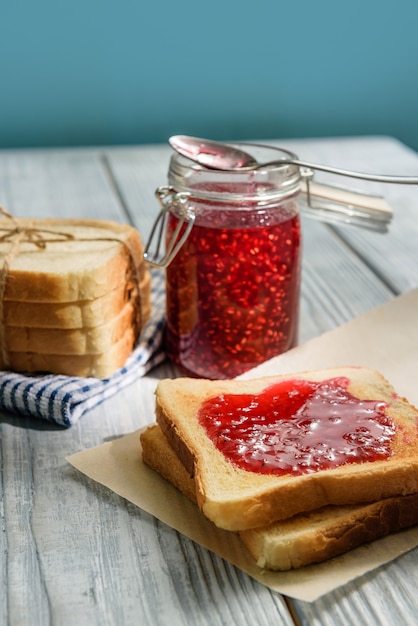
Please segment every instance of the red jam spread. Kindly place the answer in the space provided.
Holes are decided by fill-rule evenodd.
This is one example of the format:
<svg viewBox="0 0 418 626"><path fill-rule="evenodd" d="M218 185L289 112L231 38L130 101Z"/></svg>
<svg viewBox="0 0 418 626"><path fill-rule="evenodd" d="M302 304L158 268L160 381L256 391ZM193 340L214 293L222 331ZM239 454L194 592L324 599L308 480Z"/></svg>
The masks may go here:
<svg viewBox="0 0 418 626"><path fill-rule="evenodd" d="M282 475L286 474L299 475L337 467L345 464L387 459L391 454L391 443L395 430L392 420L386 413L387 403L370 399L360 400L349 393L347 389L349 382L347 378L340 377L318 382L296 379L276 383L257 395L226 394L211 398L204 402L199 413L199 420L219 450L232 462L240 468L257 473Z"/></svg>
<svg viewBox="0 0 418 626"><path fill-rule="evenodd" d="M253 223L240 226L239 209L224 213L219 224L219 211L216 211L217 222L208 220L201 224L195 223L188 238L167 270L167 350L171 359L190 375L208 378L231 378L292 347L297 344L300 271L300 222L292 200L283 211L278 206L267 215L254 213ZM177 223L177 218L170 214L167 231L169 239Z"/></svg>

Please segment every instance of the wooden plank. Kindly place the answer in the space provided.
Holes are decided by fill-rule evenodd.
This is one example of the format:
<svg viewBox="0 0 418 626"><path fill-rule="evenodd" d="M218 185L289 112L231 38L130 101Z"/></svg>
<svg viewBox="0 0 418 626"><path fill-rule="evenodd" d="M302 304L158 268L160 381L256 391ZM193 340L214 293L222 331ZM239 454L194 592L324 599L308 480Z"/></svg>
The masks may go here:
<svg viewBox="0 0 418 626"><path fill-rule="evenodd" d="M332 626L338 624L342 626L365 624L375 624L381 626L392 626L396 624L415 624L417 620L417 607L416 588L418 581L418 577L416 565L418 554L418 550L413 550L402 557L382 567L368 575L354 581L312 603L294 602L295 614L301 624Z"/></svg>
<svg viewBox="0 0 418 626"><path fill-rule="evenodd" d="M16 216L40 217L88 217L92 219L104 219L127 222L127 218L109 180L106 170L103 166L101 152L94 150L75 150L0 151L0 203L7 210Z"/></svg>
<svg viewBox="0 0 418 626"><path fill-rule="evenodd" d="M109 178L113 180L114 187L117 192L126 211L130 218L130 222L139 229L145 242L147 240L153 224L158 214L160 207L155 196L155 191L159 186L167 184L167 174L171 150L168 146L143 146L139 148L108 149L103 162L107 168Z"/></svg>
<svg viewBox="0 0 418 626"><path fill-rule="evenodd" d="M375 275L349 247L341 244L340 240L331 229L313 220L304 219L302 287L301 308L300 343L340 325L382 304L391 298L393 294L383 282L377 279Z"/></svg>

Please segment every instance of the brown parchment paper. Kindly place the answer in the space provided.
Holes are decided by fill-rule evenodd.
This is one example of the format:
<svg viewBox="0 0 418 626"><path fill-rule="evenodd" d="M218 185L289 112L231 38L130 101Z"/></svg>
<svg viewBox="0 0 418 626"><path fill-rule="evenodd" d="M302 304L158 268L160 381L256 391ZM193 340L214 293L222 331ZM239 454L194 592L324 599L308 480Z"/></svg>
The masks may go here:
<svg viewBox="0 0 418 626"><path fill-rule="evenodd" d="M80 452L66 459L77 469L94 480L102 484L185 535L243 570L263 584L280 593L305 601L313 601L322 595L387 562L418 545L418 527L409 529L358 548L342 556L324 563L288 572L272 572L260 570L235 534L217 528L203 516L194 504L142 463L138 431L92 449ZM418 288L356 319L258 367L241 378L246 378L318 368L348 365L361 365L379 369L392 383L398 392L418 407Z"/></svg>

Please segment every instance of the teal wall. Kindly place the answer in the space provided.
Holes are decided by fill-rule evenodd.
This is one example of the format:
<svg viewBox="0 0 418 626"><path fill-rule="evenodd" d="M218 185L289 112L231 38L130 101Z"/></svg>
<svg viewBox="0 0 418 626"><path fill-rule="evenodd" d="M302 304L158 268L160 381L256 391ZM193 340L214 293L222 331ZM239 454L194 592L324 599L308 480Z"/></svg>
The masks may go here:
<svg viewBox="0 0 418 626"><path fill-rule="evenodd" d="M169 135L180 133L223 139L255 139L370 134L390 134L418 150L418 0L287 0L193 0L3 0L0 7L0 147L19 147L122 144L165 142Z"/></svg>

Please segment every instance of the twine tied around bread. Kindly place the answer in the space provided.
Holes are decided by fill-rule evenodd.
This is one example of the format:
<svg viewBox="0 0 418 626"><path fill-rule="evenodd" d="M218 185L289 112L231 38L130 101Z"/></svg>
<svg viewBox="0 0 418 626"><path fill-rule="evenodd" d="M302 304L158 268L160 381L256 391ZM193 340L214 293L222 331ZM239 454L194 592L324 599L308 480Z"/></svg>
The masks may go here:
<svg viewBox="0 0 418 626"><path fill-rule="evenodd" d="M10 365L8 354L5 344L3 300L7 277L11 263L18 253L22 243L31 243L41 249L45 249L47 242L68 240L75 239L72 234L53 231L42 228L32 226L30 223L24 226L2 206L0 206L0 214L8 220L8 224L5 227L1 224L0 231L4 231L4 235L0 235L0 243L5 242L10 242L10 248L4 257L3 264L0 275L0 342L2 354L3 365L7 367Z"/></svg>
<svg viewBox="0 0 418 626"><path fill-rule="evenodd" d="M3 258L3 266L0 271L0 347L3 364L3 368L10 368L10 361L5 342L4 297L9 269L14 258L19 254L19 250L22 243L31 243L41 250L46 248L47 243L69 241L116 241L120 243L127 249L133 268L134 280L139 304L137 310L137 319L136 324L140 327L141 311L141 293L140 284L141 280L139 268L135 260L135 255L129 243L116 235L107 237L79 238L71 233L48 229L43 227L35 226L29 221L25 225L0 205L0 215L7 219L0 221L0 243L9 242L10 248Z"/></svg>

